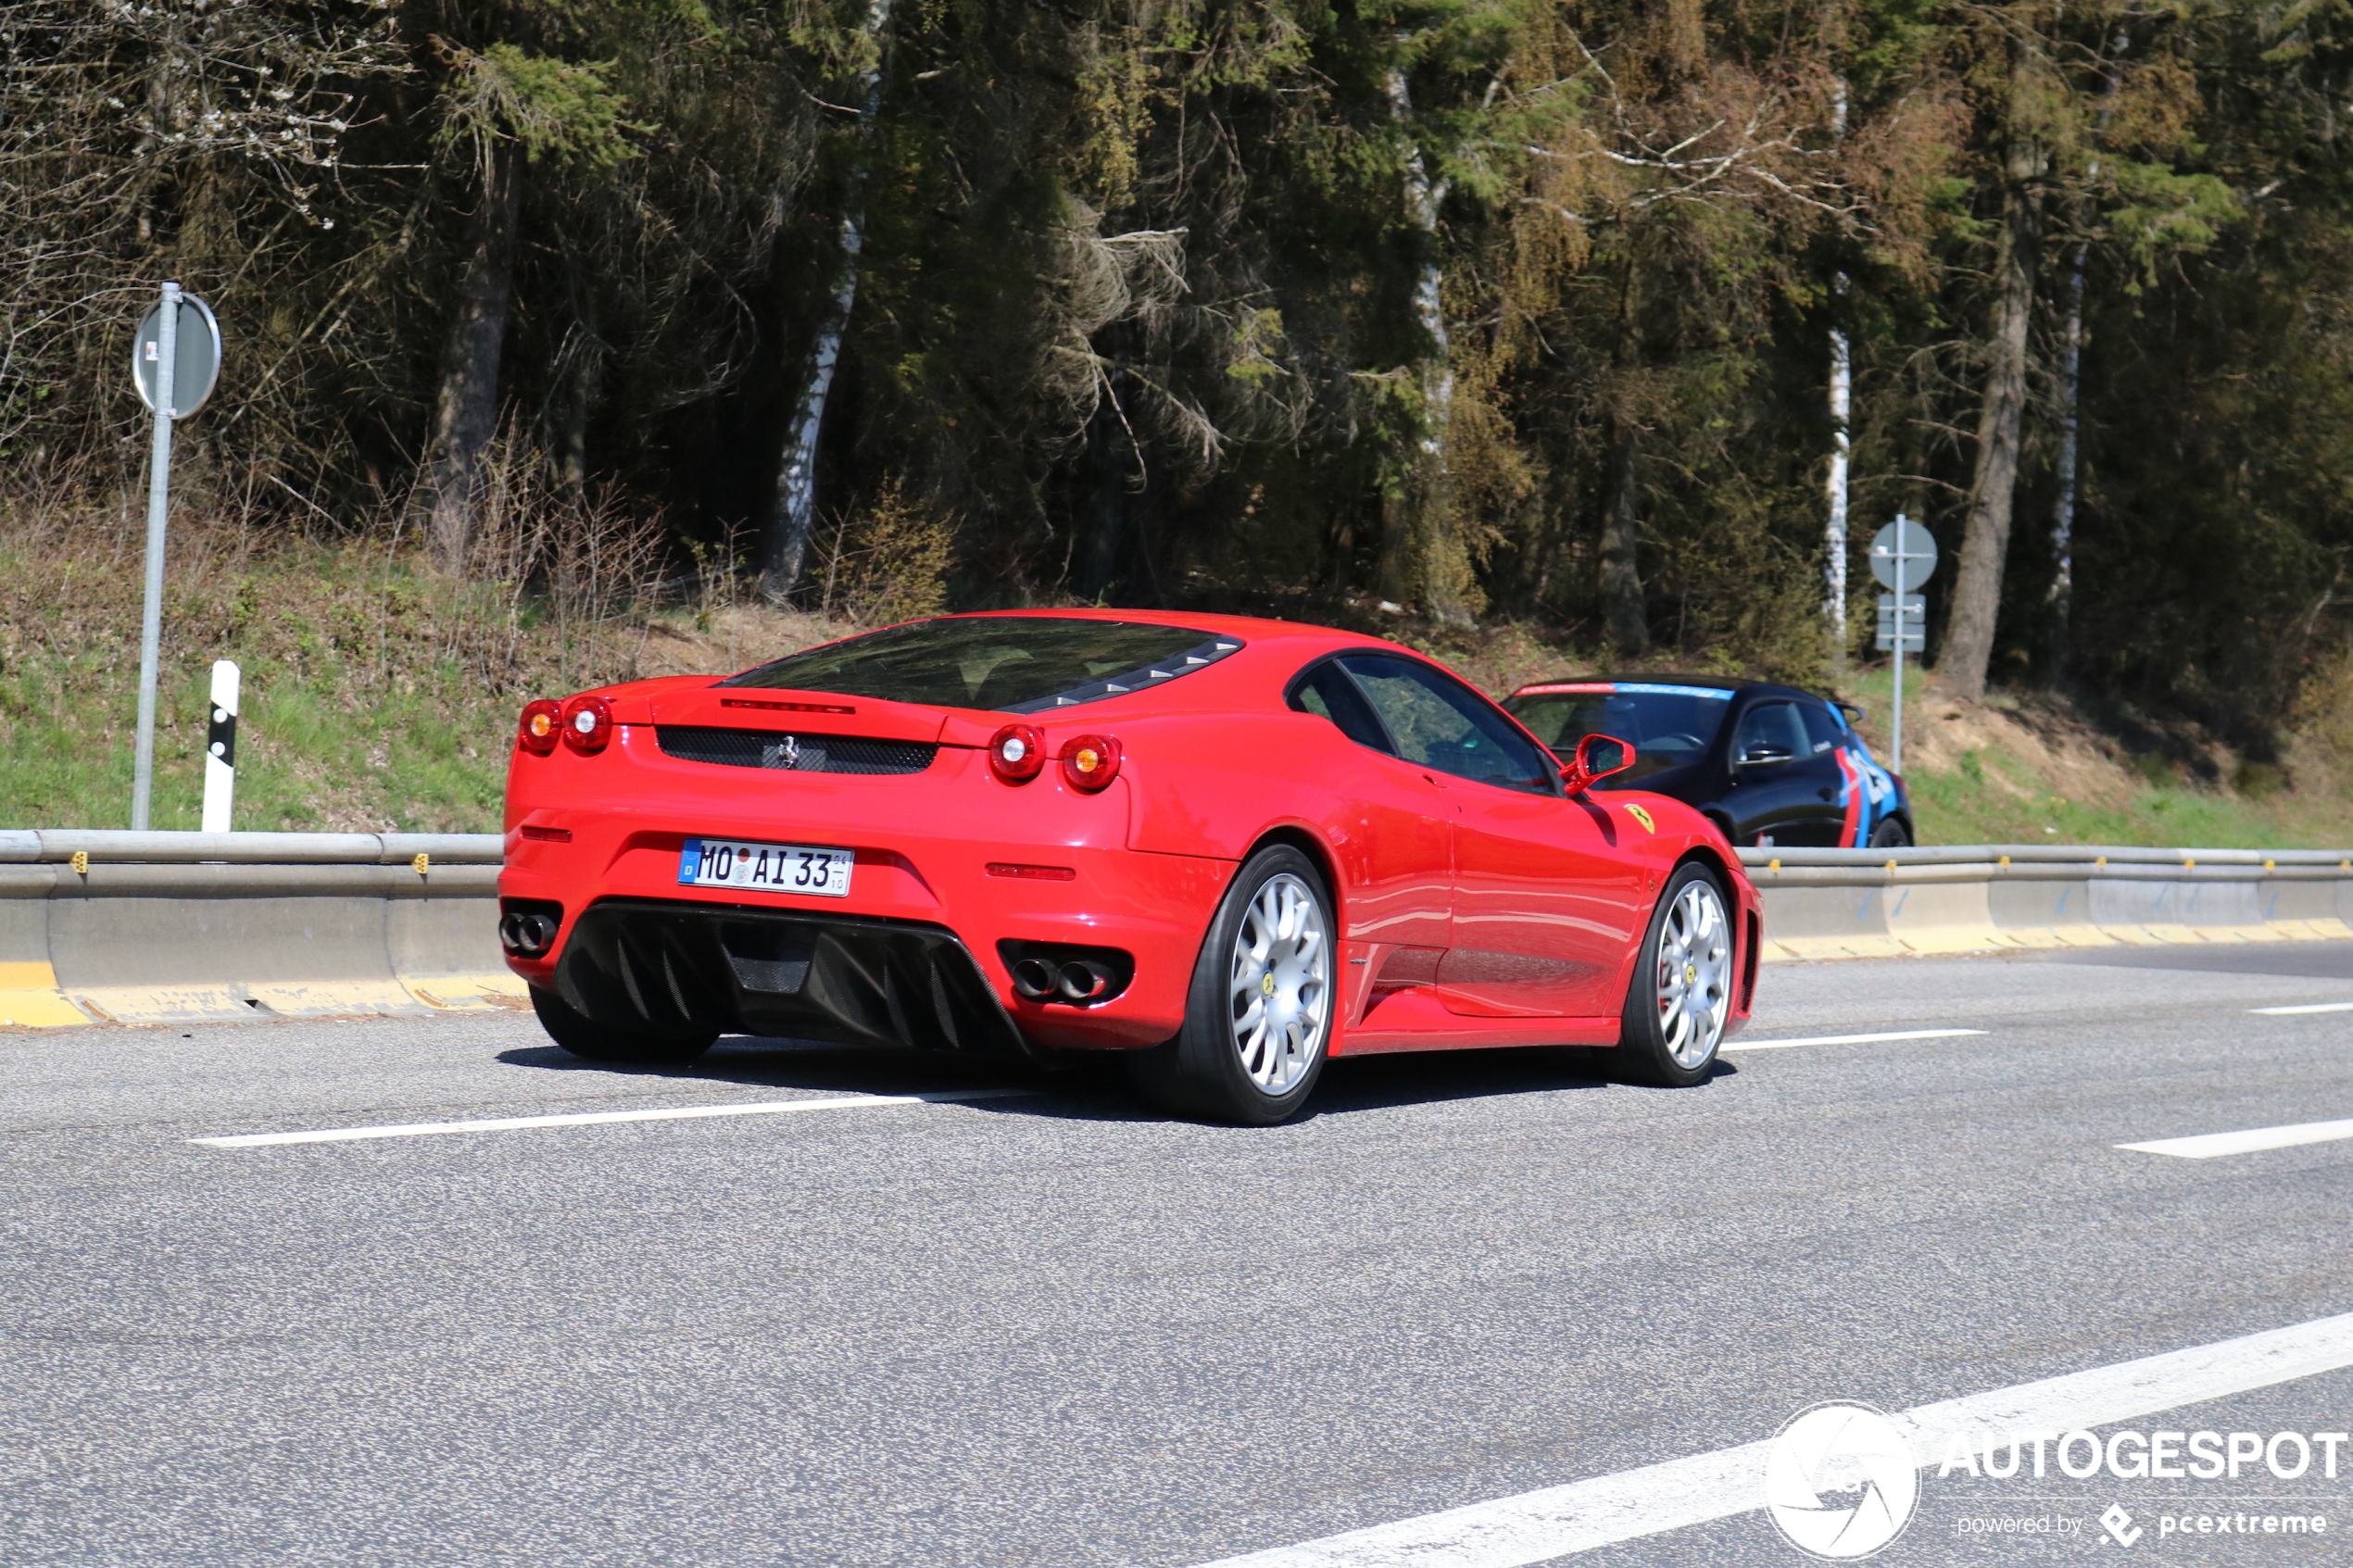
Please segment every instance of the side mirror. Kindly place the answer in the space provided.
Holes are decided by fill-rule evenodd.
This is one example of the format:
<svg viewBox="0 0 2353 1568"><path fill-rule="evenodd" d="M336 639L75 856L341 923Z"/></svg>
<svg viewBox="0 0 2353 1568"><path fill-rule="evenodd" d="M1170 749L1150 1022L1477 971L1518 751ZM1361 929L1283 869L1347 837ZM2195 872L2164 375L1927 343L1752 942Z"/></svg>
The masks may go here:
<svg viewBox="0 0 2353 1568"><path fill-rule="evenodd" d="M1572 797L1581 793L1601 779L1624 771L1634 765L1637 756L1635 748L1626 742L1606 735L1589 734L1579 742L1571 759L1561 771L1565 790Z"/></svg>
<svg viewBox="0 0 2353 1568"><path fill-rule="evenodd" d="M1787 748L1774 746L1768 743L1755 743L1740 753L1739 761L1742 766L1769 766L1786 763L1793 759L1794 754Z"/></svg>
<svg viewBox="0 0 2353 1568"><path fill-rule="evenodd" d="M1831 704L1843 714L1850 725L1857 725L1867 721L1868 717L1867 710L1858 705L1842 700L1836 700Z"/></svg>

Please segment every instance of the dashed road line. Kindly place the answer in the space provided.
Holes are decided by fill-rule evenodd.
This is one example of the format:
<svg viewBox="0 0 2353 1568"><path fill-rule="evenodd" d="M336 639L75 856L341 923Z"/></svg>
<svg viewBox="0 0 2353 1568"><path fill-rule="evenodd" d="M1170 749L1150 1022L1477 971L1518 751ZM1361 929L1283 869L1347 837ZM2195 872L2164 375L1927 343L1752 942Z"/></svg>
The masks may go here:
<svg viewBox="0 0 2353 1568"><path fill-rule="evenodd" d="M1775 1040L1755 1040L1737 1038L1722 1045L1723 1051L1746 1050L1957 1037L1985 1035L1988 1030L1956 1028L1870 1033L1839 1035L1827 1035Z"/></svg>
<svg viewBox="0 0 2353 1568"><path fill-rule="evenodd" d="M2353 1139L2353 1120L2338 1120L2116 1145L2116 1148L2192 1159L2207 1159L2349 1139Z"/></svg>
<svg viewBox="0 0 2353 1568"><path fill-rule="evenodd" d="M230 1148L585 1125L962 1102L1038 1093L1023 1087L930 1092L900 1096L854 1096L720 1105L326 1129L194 1138L189 1143L216 1148Z"/></svg>
<svg viewBox="0 0 2353 1568"><path fill-rule="evenodd" d="M2324 1003L2257 1008L2248 1010L2252 1014L2281 1016L2353 1011L2353 1000Z"/></svg>
<svg viewBox="0 0 2353 1568"><path fill-rule="evenodd" d="M1767 1440L1219 1561L1202 1568L1524 1568L1562 1556L1729 1518L1763 1508ZM1919 1407L1893 1417L1923 1468L1940 1463L1958 1434L1973 1448L2017 1432L2061 1433L2109 1424L2353 1366L2353 1313Z"/></svg>

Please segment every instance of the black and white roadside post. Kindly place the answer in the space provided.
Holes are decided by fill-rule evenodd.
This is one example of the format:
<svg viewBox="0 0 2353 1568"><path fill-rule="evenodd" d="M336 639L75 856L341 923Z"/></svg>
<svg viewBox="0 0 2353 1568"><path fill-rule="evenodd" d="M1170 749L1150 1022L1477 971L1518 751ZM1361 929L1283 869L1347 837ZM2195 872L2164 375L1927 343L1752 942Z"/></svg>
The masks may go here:
<svg viewBox="0 0 2353 1568"><path fill-rule="evenodd" d="M241 681L240 666L231 660L218 660L212 666L201 831L208 833L231 832L234 784L235 740Z"/></svg>
<svg viewBox="0 0 2353 1568"><path fill-rule="evenodd" d="M134 387L155 415L149 477L146 549L132 827L142 832L150 826L161 606L172 429L175 420L192 415L208 396L218 378L221 344L217 321L205 303L169 281L162 285L160 301L145 317L133 339L132 366Z"/></svg>
<svg viewBox="0 0 2353 1568"><path fill-rule="evenodd" d="M1936 569L1939 549L1928 529L1899 513L1895 521L1877 531L1869 550L1869 563L1876 581L1894 592L1879 595L1877 649L1893 653L1894 688L1890 771L1900 775L1902 769L1904 653L1925 653L1925 595L1913 591L1923 587Z"/></svg>

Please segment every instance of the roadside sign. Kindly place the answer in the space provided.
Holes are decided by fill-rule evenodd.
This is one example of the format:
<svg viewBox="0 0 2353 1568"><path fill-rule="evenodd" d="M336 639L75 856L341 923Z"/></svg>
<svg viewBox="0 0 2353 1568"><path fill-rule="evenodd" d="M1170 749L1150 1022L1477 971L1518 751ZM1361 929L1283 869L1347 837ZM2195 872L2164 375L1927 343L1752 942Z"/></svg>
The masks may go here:
<svg viewBox="0 0 2353 1568"><path fill-rule="evenodd" d="M1881 651L1894 650L1900 617L1904 652L1924 653L1926 608L1924 596L1881 594L1878 598L1877 648Z"/></svg>
<svg viewBox="0 0 2353 1568"><path fill-rule="evenodd" d="M209 395L219 377L222 347L217 320L202 300L184 294L176 282L167 282L132 338L132 363L133 387L154 417L150 449L145 571L133 770L132 827L136 832L149 829L172 430L176 420L193 414Z"/></svg>
<svg viewBox="0 0 2353 1568"><path fill-rule="evenodd" d="M208 397L218 381L221 357L221 340L217 320L202 299L182 293L180 296L174 358L172 416L182 419L194 413ZM161 352L162 305L149 309L133 338L132 369L138 395L151 412L157 408L155 386Z"/></svg>
<svg viewBox="0 0 2353 1568"><path fill-rule="evenodd" d="M1935 570L1939 551L1929 530L1899 512L1895 521L1878 531L1870 545L1869 560L1875 579L1894 593L1880 596L1877 648L1893 654L1893 729L1890 769L1900 776L1902 771L1905 653L1925 652L1925 597L1913 591L1923 587Z"/></svg>
<svg viewBox="0 0 2353 1568"><path fill-rule="evenodd" d="M1906 520L1883 526L1874 536L1868 555L1874 577L1882 586L1906 595L1924 586L1934 572L1939 558L1938 546L1924 525Z"/></svg>

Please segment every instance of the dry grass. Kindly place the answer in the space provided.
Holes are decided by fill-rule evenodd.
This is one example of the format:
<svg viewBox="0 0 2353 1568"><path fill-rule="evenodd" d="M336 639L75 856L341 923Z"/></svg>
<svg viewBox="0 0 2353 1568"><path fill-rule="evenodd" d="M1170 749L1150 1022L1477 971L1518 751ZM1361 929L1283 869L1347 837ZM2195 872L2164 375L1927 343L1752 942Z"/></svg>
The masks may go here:
<svg viewBox="0 0 2353 1568"><path fill-rule="evenodd" d="M497 827L510 727L522 701L655 673L732 671L853 629L847 621L765 609L742 601L728 572L704 573L666 604L651 585L662 563L656 521L586 506L558 510L547 495L493 485L473 582L435 577L390 515L335 538L296 539L235 508L177 509L170 532L158 688L156 827L196 826L210 662L230 658L244 671L236 825L239 829L485 831ZM0 513L0 826L121 827L129 823L145 533L132 508L64 494Z"/></svg>

